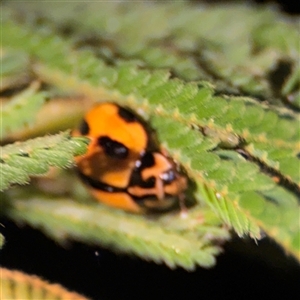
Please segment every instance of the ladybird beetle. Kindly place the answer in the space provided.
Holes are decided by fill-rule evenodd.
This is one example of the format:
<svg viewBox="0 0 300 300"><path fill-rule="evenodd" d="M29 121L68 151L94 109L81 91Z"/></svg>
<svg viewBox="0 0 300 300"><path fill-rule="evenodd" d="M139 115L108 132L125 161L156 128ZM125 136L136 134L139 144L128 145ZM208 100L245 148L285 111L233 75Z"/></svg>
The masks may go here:
<svg viewBox="0 0 300 300"><path fill-rule="evenodd" d="M183 194L187 187L187 178L180 173L178 165L162 150L158 147L154 137L153 132L144 120L130 110L110 102L96 104L85 116L79 128L73 131L74 136L87 136L91 140L86 153L75 158L79 176L88 187L94 197L98 200L109 205L133 212L140 213L151 211L161 211L170 209Z"/></svg>

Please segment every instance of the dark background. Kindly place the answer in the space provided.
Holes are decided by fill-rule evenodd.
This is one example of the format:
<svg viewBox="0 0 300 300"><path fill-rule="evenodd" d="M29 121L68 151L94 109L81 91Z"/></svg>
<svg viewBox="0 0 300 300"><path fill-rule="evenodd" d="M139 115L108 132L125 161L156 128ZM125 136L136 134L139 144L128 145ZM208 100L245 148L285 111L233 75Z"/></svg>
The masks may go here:
<svg viewBox="0 0 300 300"><path fill-rule="evenodd" d="M270 4L278 7L281 11L286 13L290 15L296 15L300 13L300 6L299 1L291 0L245 0L247 1L239 0L190 0L190 2L195 2L204 3L202 2L219 4L230 3L238 3L243 2L253 4L253 3L258 5L265 4Z"/></svg>
<svg viewBox="0 0 300 300"><path fill-rule="evenodd" d="M40 232L27 227L19 227L7 220L2 220L3 227L1 231L6 238L6 245L1 251L1 265L11 269L23 270L28 273L38 275L52 282L58 282L69 289L79 292L96 300L105 299L217 299L296 299L300 294L300 267L294 259L287 257L275 243L267 239L263 239L256 245L252 240L236 238L225 246L224 253L219 256L217 264L213 269L208 270L200 268L193 272L188 272L181 269L171 270L164 266L146 262L135 257L115 254L103 249L73 242L66 246L62 247L46 237Z"/></svg>
<svg viewBox="0 0 300 300"><path fill-rule="evenodd" d="M225 245L224 253L218 256L217 266L209 270L199 268L193 272L187 272L182 269L171 270L164 266L146 262L134 257L118 255L107 250L74 242L70 242L67 246L62 247L46 237L40 232L25 226L18 226L6 219L0 219L0 231L5 236L6 242L0 253L0 262L3 267L22 270L30 274L36 274L52 282L60 283L69 289L74 290L94 299L190 299L271 299L293 299L300 295L300 268L298 263L293 259L289 257L272 241L266 238L256 244L248 239L235 238ZM277 4L281 10L289 14L300 14L300 5L295 1L270 1L257 0L248 2ZM219 3L225 1L213 1Z"/></svg>

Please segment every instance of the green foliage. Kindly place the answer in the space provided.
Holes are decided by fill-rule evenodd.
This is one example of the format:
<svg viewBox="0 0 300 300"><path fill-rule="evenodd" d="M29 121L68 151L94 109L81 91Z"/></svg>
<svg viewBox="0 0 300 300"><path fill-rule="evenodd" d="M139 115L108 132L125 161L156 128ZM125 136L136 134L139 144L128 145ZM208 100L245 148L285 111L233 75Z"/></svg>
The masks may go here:
<svg viewBox="0 0 300 300"><path fill-rule="evenodd" d="M299 91L299 69L296 64L298 52L297 45L298 30L294 26L281 19L277 25L278 13L235 6L229 9L211 8L205 11L184 3L177 4L113 3L83 5L81 12L74 17L75 4L61 3L52 10L45 1L42 5L26 3L22 12L23 19L11 22L16 10L12 5L4 10L2 42L4 49L31 56L34 62L32 66L35 76L60 93L88 96L92 101L114 101L133 108L151 123L163 145L176 160L180 162L196 189L194 193L197 203L188 213L188 219L181 219L179 214L161 216L154 221L144 216L136 216L113 210L99 205L73 203L66 198L58 202L39 196L26 201L9 196L11 205L6 212L10 217L39 227L58 240L66 236L90 243L99 243L174 267L178 265L190 269L198 265L206 267L213 265L215 255L219 251L214 241L227 239L226 231L232 228L241 236L248 234L259 240L261 229L299 259L299 210L300 176L299 170L300 134L298 105ZM25 183L31 167L24 167L25 175L17 180L14 168L25 159L16 153L7 157L3 169L7 172L5 185L16 182ZM48 150L38 147L40 161L46 160L49 164L68 165L67 157L54 152L48 159ZM177 239L180 251L178 255L171 246ZM39 10L39 25L37 29L34 8ZM282 78L278 75L282 69L288 70ZM217 218L210 225L211 213ZM203 217L204 223L198 224L199 215ZM219 229L223 222L229 229ZM268 29L272 34L272 40L267 36ZM86 36L87 32L96 32L90 37ZM205 240L208 235L213 236L210 241ZM143 21L144 26L136 26ZM59 218L60 222L52 223Z"/></svg>
<svg viewBox="0 0 300 300"><path fill-rule="evenodd" d="M27 24L33 26L37 23L53 30L59 34L65 35L76 48L93 50L97 56L111 63L118 64L124 61L133 60L137 61L140 66L151 68L163 68L170 69L175 76L188 81L193 80L213 80L218 91L255 96L265 99L277 105L286 105L299 108L295 99L295 93L299 92L299 86L292 80L298 72L296 67L298 59L299 47L298 43L299 33L296 25L285 21L281 15L268 9L251 9L243 5L236 5L206 9L184 3L172 3L146 4L142 2L137 3L128 1L124 3L110 2L82 4L57 3L55 7L45 1L40 4L25 3L22 8L27 11L23 16L26 20ZM283 77L277 76L277 71L283 69L287 70ZM288 81L291 89L287 94L285 86ZM11 12L11 18L15 15Z"/></svg>
<svg viewBox="0 0 300 300"><path fill-rule="evenodd" d="M3 91L6 89L14 88L21 84L25 84L32 80L31 71L30 61L29 57L26 53L22 52L14 51L6 51L3 49L1 49L0 60L1 67L0 72L1 85L0 90Z"/></svg>
<svg viewBox="0 0 300 300"><path fill-rule="evenodd" d="M77 203L67 198L48 199L48 197L38 194L33 194L30 190L30 201L26 193L12 194L9 207L6 213L14 220L26 222L37 228L41 228L48 234L58 241L64 243L71 238L91 244L96 244L135 254L142 258L160 263L165 262L171 269L180 266L191 271L198 265L205 267L210 267L215 264L215 255L220 252L219 246L214 245L214 241L223 241L229 238L227 230L217 227L219 221L214 214L208 210L199 208L191 211L186 217L181 217L177 212L161 217L129 214L125 212L107 207L103 205L91 203Z"/></svg>
<svg viewBox="0 0 300 300"><path fill-rule="evenodd" d="M0 167L0 191L7 189L10 185L15 183L20 184L24 184L28 183L30 175L39 175L46 174L48 171L50 166L54 166L62 168L70 167L73 163L73 156L81 154L86 151L87 140L84 138L71 138L68 132L55 135L43 137L30 140L23 142L18 142L1 147Z"/></svg>
<svg viewBox="0 0 300 300"><path fill-rule="evenodd" d="M45 100L46 92L37 92L39 85L36 81L30 87L13 97L8 103L3 105L1 112L1 120L2 124L1 131L1 140L10 132L17 130L21 128L26 125L34 123L36 114L41 107Z"/></svg>

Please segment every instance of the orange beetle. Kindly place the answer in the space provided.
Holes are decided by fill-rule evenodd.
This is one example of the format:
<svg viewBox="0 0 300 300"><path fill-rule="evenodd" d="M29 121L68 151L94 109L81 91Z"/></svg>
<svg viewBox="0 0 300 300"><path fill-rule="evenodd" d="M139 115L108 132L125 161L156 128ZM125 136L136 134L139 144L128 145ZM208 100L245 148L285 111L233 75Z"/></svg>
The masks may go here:
<svg viewBox="0 0 300 300"><path fill-rule="evenodd" d="M130 110L110 102L106 102L97 105L86 114L79 128L73 132L74 137L81 135L89 137L91 141L85 154L75 158L79 175L96 199L109 205L133 212L140 213L151 211L162 211L172 208L187 188L187 178L180 173L178 165L159 148L153 137L153 133L142 119Z"/></svg>

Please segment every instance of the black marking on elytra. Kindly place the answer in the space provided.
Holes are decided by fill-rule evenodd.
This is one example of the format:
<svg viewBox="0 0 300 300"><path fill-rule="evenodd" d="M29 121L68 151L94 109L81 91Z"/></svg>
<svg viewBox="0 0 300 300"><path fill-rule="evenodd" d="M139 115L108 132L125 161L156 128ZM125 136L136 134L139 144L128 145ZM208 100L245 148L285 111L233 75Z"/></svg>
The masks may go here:
<svg viewBox="0 0 300 300"><path fill-rule="evenodd" d="M142 177L141 174L141 169L137 168L136 170L135 168L131 174L130 180L128 186L138 186L142 188L154 188L155 186L155 177L152 177L152 176L145 181Z"/></svg>
<svg viewBox="0 0 300 300"><path fill-rule="evenodd" d="M124 108L120 106L119 107L118 113L120 117L124 120L129 123L138 121L138 120L135 114L128 109Z"/></svg>
<svg viewBox="0 0 300 300"><path fill-rule="evenodd" d="M143 202L145 200L150 201L154 201L152 202L158 201L158 200L157 196L153 194L154 195L152 195L136 196L132 194L128 193L132 198L133 200L139 204L142 204L138 202Z"/></svg>
<svg viewBox="0 0 300 300"><path fill-rule="evenodd" d="M121 188L112 186L104 183L98 180L92 178L84 174L78 170L78 174L80 178L84 183L93 188L99 190L111 193L122 192L127 192L125 188Z"/></svg>
<svg viewBox="0 0 300 300"><path fill-rule="evenodd" d="M155 178L153 177L148 178L145 182L145 179L144 181L141 174L144 169L148 168L153 167L155 163L153 153L147 152L141 157L141 164L133 170L129 183L129 186L139 186L143 188L153 188L155 185Z"/></svg>
<svg viewBox="0 0 300 300"><path fill-rule="evenodd" d="M127 158L127 157L129 153L129 149L121 143L117 141L113 140L107 136L103 136L99 138L98 139L98 143L104 150L107 155L114 158L123 159Z"/></svg>
<svg viewBox="0 0 300 300"><path fill-rule="evenodd" d="M146 149L144 150L151 152L155 152L159 151L159 144L156 137L155 131L151 127L148 122L145 121L142 117L138 115L128 107L122 107L118 105L119 108L118 113L121 118L128 123L137 122L142 125L147 135L147 142Z"/></svg>
<svg viewBox="0 0 300 300"><path fill-rule="evenodd" d="M139 187L147 189L148 188L153 188L155 187L155 183L156 181L155 177L152 176L150 177L145 181L141 180L138 185Z"/></svg>
<svg viewBox="0 0 300 300"><path fill-rule="evenodd" d="M141 164L139 168L141 170L152 167L155 165L155 162L153 153L149 152L145 152L141 159Z"/></svg>
<svg viewBox="0 0 300 300"><path fill-rule="evenodd" d="M89 133L90 129L88 123L87 124L86 120L83 119L79 127L79 130L82 135L87 135Z"/></svg>
<svg viewBox="0 0 300 300"><path fill-rule="evenodd" d="M132 173L131 174L130 180L128 185L129 187L132 186L139 186L142 181L143 181L141 177L140 169L134 169Z"/></svg>
<svg viewBox="0 0 300 300"><path fill-rule="evenodd" d="M136 196L130 193L127 194L130 195L134 201L138 203L139 205L143 206L143 202L144 200L156 202L158 201L157 195L153 194L141 196ZM168 194L165 194L164 197L165 200L172 199L176 199L176 196ZM155 210L157 209L157 208L153 207L148 209ZM160 210L162 209L160 208L158 208ZM169 208L165 209L168 210L168 209Z"/></svg>

